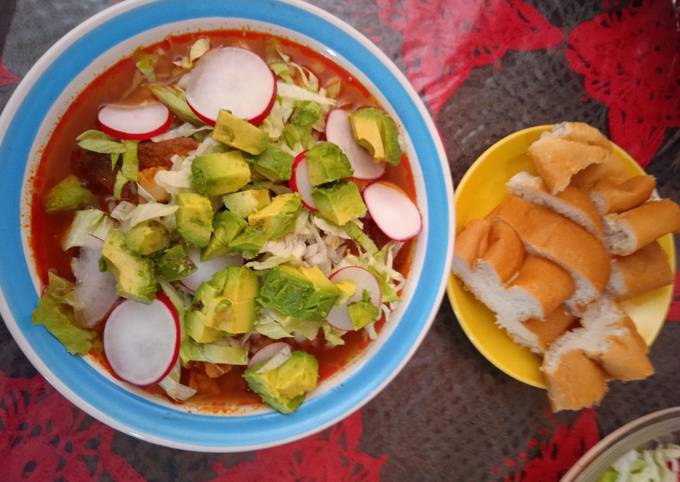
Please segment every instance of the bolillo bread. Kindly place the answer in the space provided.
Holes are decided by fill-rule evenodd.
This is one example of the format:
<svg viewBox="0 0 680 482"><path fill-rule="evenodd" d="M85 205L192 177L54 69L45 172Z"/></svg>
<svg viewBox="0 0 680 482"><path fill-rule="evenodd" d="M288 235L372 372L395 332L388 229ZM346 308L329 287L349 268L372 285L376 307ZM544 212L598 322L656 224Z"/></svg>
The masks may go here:
<svg viewBox="0 0 680 482"><path fill-rule="evenodd" d="M543 137L531 144L529 148L529 154L536 170L545 183L550 193L554 195L564 190L569 184L573 175L593 164L601 163L608 156L609 152L601 147L577 142L553 136L551 137Z"/></svg>
<svg viewBox="0 0 680 482"><path fill-rule="evenodd" d="M584 192L572 186L568 186L561 192L554 196L548 193L543 182L539 177L533 176L526 172L520 172L511 178L506 185L511 193L531 203L549 208L580 225L599 239L602 239L602 220L597 208L589 196Z"/></svg>
<svg viewBox="0 0 680 482"><path fill-rule="evenodd" d="M612 150L612 145L608 138L602 134L599 130L586 123L580 122L563 122L553 126L552 131L543 135L546 137L557 137L593 146L598 146L604 149L608 152Z"/></svg>
<svg viewBox="0 0 680 482"><path fill-rule="evenodd" d="M533 254L547 258L560 266L570 274L575 284L575 292L566 303L570 310L576 310L578 306L587 304L596 299L604 290L610 277L611 265L608 255L602 243L580 226L544 207L532 205L518 197L508 196L489 217L505 221L519 233L527 250Z"/></svg>
<svg viewBox="0 0 680 482"><path fill-rule="evenodd" d="M661 287L673 283L673 273L665 252L656 241L627 256L617 256L612 261L612 272L607 289L607 292L617 300L625 300Z"/></svg>
<svg viewBox="0 0 680 482"><path fill-rule="evenodd" d="M563 334L575 326L577 322L577 318L569 313L562 305L546 316L544 320L534 319L530 319L523 322L524 326L536 335L540 348L545 352L551 344Z"/></svg>
<svg viewBox="0 0 680 482"><path fill-rule="evenodd" d="M600 179L608 179L617 183L621 183L633 176L627 174L624 162L612 152L605 157L601 163L596 164L592 164L576 174L572 177L570 185L577 187L588 192Z"/></svg>
<svg viewBox="0 0 680 482"><path fill-rule="evenodd" d="M651 243L663 235L680 231L680 206L670 200L662 200L658 201L651 201L632 209L619 214L614 213L604 216L604 225L605 243L609 251L613 254L621 256L626 256Z"/></svg>
<svg viewBox="0 0 680 482"><path fill-rule="evenodd" d="M599 180L590 191L590 196L599 211L602 215L613 212L618 213L637 207L649 199L655 187L655 178L650 175L640 175L621 182L607 178Z"/></svg>

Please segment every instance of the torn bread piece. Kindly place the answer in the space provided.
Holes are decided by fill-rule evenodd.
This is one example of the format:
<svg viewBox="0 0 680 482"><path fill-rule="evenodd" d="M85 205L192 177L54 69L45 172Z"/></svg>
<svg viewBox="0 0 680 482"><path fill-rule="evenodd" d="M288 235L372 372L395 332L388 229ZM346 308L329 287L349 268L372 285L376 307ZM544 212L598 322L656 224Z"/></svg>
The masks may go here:
<svg viewBox="0 0 680 482"><path fill-rule="evenodd" d="M680 231L680 207L673 201L667 199L658 201L652 201L620 214L612 213L604 216L604 225L605 243L608 250L613 254L621 256L626 256L651 243L663 235Z"/></svg>
<svg viewBox="0 0 680 482"><path fill-rule="evenodd" d="M601 163L608 156L609 152L601 147L577 142L557 137L544 137L531 144L529 148L529 153L534 166L551 194L556 194L564 190L570 183L572 176L592 164Z"/></svg>
<svg viewBox="0 0 680 482"><path fill-rule="evenodd" d="M523 322L526 327L537 336L539 345L542 350L546 351L554 341L578 323L578 319L567 311L563 306L560 306L542 320L538 319L530 319Z"/></svg>
<svg viewBox="0 0 680 482"><path fill-rule="evenodd" d="M551 131L543 134L542 137L557 137L603 148L608 151L612 151L612 145L608 138L597 129L586 123L580 122L563 122L553 126Z"/></svg>
<svg viewBox="0 0 680 482"><path fill-rule="evenodd" d="M655 187L655 178L650 175L639 175L621 182L607 178L599 180L590 191L590 196L599 211L602 215L609 213L619 213L636 207L649 200Z"/></svg>
<svg viewBox="0 0 680 482"><path fill-rule="evenodd" d="M572 186L568 186L561 192L556 195L551 195L547 190L541 178L532 175L526 172L520 172L511 178L506 184L509 191L513 194L531 203L549 208L580 225L599 239L602 239L602 220L597 208L588 194Z"/></svg>
<svg viewBox="0 0 680 482"><path fill-rule="evenodd" d="M625 300L673 283L674 277L666 253L656 241L627 256L617 256L612 259L612 272L606 292L618 300Z"/></svg>
<svg viewBox="0 0 680 482"><path fill-rule="evenodd" d="M586 191L590 191L596 183L602 179L607 179L617 183L621 183L634 176L628 173L625 163L622 159L613 152L611 152L605 157L601 163L592 164L579 172L572 177L570 185L574 186Z"/></svg>
<svg viewBox="0 0 680 482"><path fill-rule="evenodd" d="M569 274L550 261L533 257L525 259L524 246L514 230L501 221L492 222L486 238L477 235L481 226L478 222L466 228L459 236L464 241L456 244L453 263L453 271L472 294L494 312L498 326L506 330L514 341L537 353L542 353L543 349L538 335L524 325L522 321L530 319L542 319L573 293L573 282ZM479 246L474 248L472 239L481 244L486 244L486 251L482 252L479 258L471 263L464 257L470 252L479 252ZM509 275L512 266L520 267ZM510 282L510 286L506 288L506 282ZM559 285L561 289L555 289L555 285Z"/></svg>
<svg viewBox="0 0 680 482"><path fill-rule="evenodd" d="M589 333L593 340L599 342L596 348L589 347L586 351L590 356L600 363L611 379L622 381L640 380L649 377L654 373L654 369L647 355L649 350L648 346L639 334L634 324L627 314L620 309L613 300L607 297L603 297L588 306L581 319L581 324Z"/></svg>
<svg viewBox="0 0 680 482"><path fill-rule="evenodd" d="M491 223L485 219L476 219L469 222L465 228L461 232L456 235L454 249L457 258L459 262L471 267L478 258L486 251L489 231L491 227Z"/></svg>
<svg viewBox="0 0 680 482"><path fill-rule="evenodd" d="M498 218L508 223L518 233L529 253L544 257L559 265L572 276L576 288L574 293L566 303L573 312L580 306L588 304L602 294L610 277L611 265L609 257L602 243L582 227L547 208L533 205L515 196L509 196L490 215L491 219Z"/></svg>

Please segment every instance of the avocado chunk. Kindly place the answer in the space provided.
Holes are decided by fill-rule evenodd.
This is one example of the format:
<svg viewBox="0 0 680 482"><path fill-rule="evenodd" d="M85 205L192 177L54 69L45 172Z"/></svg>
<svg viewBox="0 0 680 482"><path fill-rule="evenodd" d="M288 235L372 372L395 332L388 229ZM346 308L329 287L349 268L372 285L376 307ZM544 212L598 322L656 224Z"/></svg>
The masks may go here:
<svg viewBox="0 0 680 482"><path fill-rule="evenodd" d="M347 181L339 181L331 185L313 188L312 197L320 215L329 221L341 227L353 219L361 218L366 214L367 210L357 186L353 182Z"/></svg>
<svg viewBox="0 0 680 482"><path fill-rule="evenodd" d="M167 249L155 258L155 265L156 273L165 280L170 282L180 280L190 275L196 271L196 267L189 256L185 247L183 244L178 244Z"/></svg>
<svg viewBox="0 0 680 482"><path fill-rule="evenodd" d="M185 318L185 324L186 334L198 343L211 343L217 340L223 336L219 330L212 328L206 324L205 314L202 311L188 311Z"/></svg>
<svg viewBox="0 0 680 482"><path fill-rule="evenodd" d="M230 266L216 273L210 281L201 284L195 294L194 301L203 307L199 310L201 315L191 314L187 318L197 318L205 325L216 330L223 331L233 334L247 333L253 329L255 318L255 302L258 292L258 282L256 274L247 268L239 266Z"/></svg>
<svg viewBox="0 0 680 482"><path fill-rule="evenodd" d="M390 164L395 166L399 164L402 156L402 150L399 141L399 133L396 125L392 119L386 113L379 109L375 108L362 108L350 114L350 122L353 135L356 142L367 150L377 161L385 161Z"/></svg>
<svg viewBox="0 0 680 482"><path fill-rule="evenodd" d="M259 304L280 314L298 320L303 320L323 322L341 294L338 288L315 266L310 268L287 265L281 265L267 271L258 298Z"/></svg>
<svg viewBox="0 0 680 482"><path fill-rule="evenodd" d="M338 288L340 295L337 301L337 304L342 304L346 303L355 294L357 287L356 283L350 280L342 280L334 283L337 288Z"/></svg>
<svg viewBox="0 0 680 482"><path fill-rule="evenodd" d="M237 191L250 182L251 176L250 168L239 151L230 151L222 153L211 153L196 157L192 162L191 171L191 183L195 190L201 194L208 196L215 196Z"/></svg>
<svg viewBox="0 0 680 482"><path fill-rule="evenodd" d="M267 206L271 201L270 195L268 189L250 189L229 194L223 196L223 203L231 212L240 217L245 219L251 214Z"/></svg>
<svg viewBox="0 0 680 482"><path fill-rule="evenodd" d="M168 232L164 225L156 221L147 221L136 225L129 230L125 236L126 245L135 253L141 255L149 255L162 250L168 247L170 242L170 237Z"/></svg>
<svg viewBox="0 0 680 482"><path fill-rule="evenodd" d="M243 219L231 212L227 211L221 211L215 217L213 223L213 235L208 245L202 254L201 259L205 260L220 256L227 255L231 250L229 245L235 237L243 231L247 224Z"/></svg>
<svg viewBox="0 0 680 482"><path fill-rule="evenodd" d="M271 203L248 217L248 222L253 228L257 228L261 230L267 240L278 239L293 231L295 227L296 220L302 209L301 198L298 193L286 193L274 197Z"/></svg>
<svg viewBox="0 0 680 482"><path fill-rule="evenodd" d="M231 251L241 254L245 259L250 259L256 256L262 248L267 239L262 230L253 228L249 226L247 226L244 231L231 241L229 245Z"/></svg>
<svg viewBox="0 0 680 482"><path fill-rule="evenodd" d="M235 116L226 110L220 110L212 136L217 141L231 147L235 148L253 155L258 155L264 151L270 143L267 134L249 122Z"/></svg>
<svg viewBox="0 0 680 482"><path fill-rule="evenodd" d="M51 213L75 210L88 205L94 204L96 200L93 194L81 184L80 180L75 175L70 175L51 188L44 200L44 206L47 213Z"/></svg>
<svg viewBox="0 0 680 482"><path fill-rule="evenodd" d="M123 297L144 303L151 303L155 298L157 287L153 261L135 254L127 245L125 241L125 235L117 229L110 229L102 250L102 256L105 260L107 268L114 276L118 294Z"/></svg>
<svg viewBox="0 0 680 482"><path fill-rule="evenodd" d="M263 153L256 157L250 159L251 166L254 171L264 177L273 182L286 181L290 180L292 173L292 165L294 161L294 157L287 152L279 148L270 145Z"/></svg>
<svg viewBox="0 0 680 482"><path fill-rule="evenodd" d="M266 371L259 371L266 364L266 360L247 369L243 375L251 390L255 392L268 404L276 410L284 414L288 414L296 410L303 402L307 393L316 388L318 381L318 362L314 356L301 351L294 351L285 363L277 368Z"/></svg>
<svg viewBox="0 0 680 482"><path fill-rule="evenodd" d="M362 300L348 304L348 309L350 317L354 330L357 331L369 324L377 320L379 316L379 310L371 301L369 291L364 290L362 294Z"/></svg>
<svg viewBox="0 0 680 482"><path fill-rule="evenodd" d="M304 148L311 147L315 140L312 134L312 128L321 118L323 114L322 108L318 103L310 101L303 101L298 103L283 131L283 137L289 147L293 147L298 144L302 145Z"/></svg>
<svg viewBox="0 0 680 482"><path fill-rule="evenodd" d="M205 247L209 244L213 228L213 211L211 203L209 199L198 194L188 192L184 192L177 195L176 200L179 209L175 212L177 230L182 238L191 245L198 247Z"/></svg>
<svg viewBox="0 0 680 482"><path fill-rule="evenodd" d="M327 142L321 142L316 144L305 153L305 158L307 162L308 174L312 186L317 186L352 176L353 172L351 165L347 157L340 147L335 144Z"/></svg>

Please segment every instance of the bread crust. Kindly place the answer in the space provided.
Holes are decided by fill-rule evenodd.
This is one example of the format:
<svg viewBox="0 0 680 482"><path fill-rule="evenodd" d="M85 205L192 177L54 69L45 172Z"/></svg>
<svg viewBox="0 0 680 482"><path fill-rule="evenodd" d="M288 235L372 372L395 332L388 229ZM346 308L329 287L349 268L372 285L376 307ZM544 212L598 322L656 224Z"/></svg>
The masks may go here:
<svg viewBox="0 0 680 482"><path fill-rule="evenodd" d="M526 327L537 336L540 347L545 351L549 349L550 345L564 333L575 326L577 323L577 318L569 313L562 305L546 316L544 320L535 319L530 319L523 322Z"/></svg>
<svg viewBox="0 0 680 482"><path fill-rule="evenodd" d="M607 178L600 179L591 190L590 195L593 200L599 208L599 212L603 214L610 213L619 213L637 207L649 199L655 187L655 178L650 175L639 175L621 182Z"/></svg>
<svg viewBox="0 0 680 482"><path fill-rule="evenodd" d="M454 248L455 255L467 263L470 268L474 263L486 249L488 241L488 236L491 224L487 219L477 219L472 221L456 236Z"/></svg>
<svg viewBox="0 0 680 482"><path fill-rule="evenodd" d="M556 264L542 257L530 255L525 258L516 278L511 282L511 287L520 288L532 295L542 305L544 317L552 313L564 302L571 297L575 290L574 281L569 273Z"/></svg>
<svg viewBox="0 0 680 482"><path fill-rule="evenodd" d="M605 236L609 237L608 246L613 254L622 255L628 255L653 242L663 235L680 231L680 207L673 201L667 199L658 201L651 201L617 215L613 213L606 216L605 221L607 225ZM619 230L625 230L633 235L633 243L629 246L621 247L613 240Z"/></svg>
<svg viewBox="0 0 680 482"><path fill-rule="evenodd" d="M551 406L554 411L567 410L577 410L599 404L607 390L606 375L600 366L592 360L581 350L574 350L563 355L559 366L553 373L545 373L546 383Z"/></svg>
<svg viewBox="0 0 680 482"><path fill-rule="evenodd" d="M661 287L673 283L674 277L666 253L657 242L654 242L628 256L618 256L613 259L613 266L612 279L616 276L620 279L621 286L618 291L611 281L609 290L610 290L618 300L625 300Z"/></svg>
<svg viewBox="0 0 680 482"><path fill-rule="evenodd" d="M638 332L633 322L628 316L623 316L618 325L623 329L621 334L609 336L607 340L607 350L600 355L599 360L602 366L611 379L622 381L631 381L644 379L654 374L654 368L647 355L648 347Z"/></svg>
<svg viewBox="0 0 680 482"><path fill-rule="evenodd" d="M524 248L521 240L515 231L506 223L500 220L492 222L488 233L486 250L480 256L482 260L490 264L495 270L502 284L504 284L513 277L521 267L524 260Z"/></svg>

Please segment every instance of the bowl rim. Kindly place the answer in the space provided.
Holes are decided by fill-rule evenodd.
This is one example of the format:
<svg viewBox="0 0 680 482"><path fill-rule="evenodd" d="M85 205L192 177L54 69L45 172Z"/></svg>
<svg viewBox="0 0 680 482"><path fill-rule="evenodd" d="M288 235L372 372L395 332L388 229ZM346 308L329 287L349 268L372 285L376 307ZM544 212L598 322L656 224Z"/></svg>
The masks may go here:
<svg viewBox="0 0 680 482"><path fill-rule="evenodd" d="M44 347L28 341L41 327L30 326L30 305L35 305L36 296L33 289L21 292L26 286L22 270L26 270L26 253L17 260L9 255L20 242L18 216L19 195L24 183L23 174L16 179L16 166L6 166L7 175L0 182L0 187L13 201L0 210L0 231L6 232L11 246L0 253L0 312L12 336L34 366L67 399L97 419L118 430L146 441L169 447L207 452L232 452L264 448L292 441L317 432L339 421L375 397L402 369L419 346L432 323L442 300L450 269L455 231L453 193L448 161L438 132L426 108L404 76L389 58L365 37L343 21L316 7L297 0L254 0L245 4L207 0L198 5L189 5L178 0L131 0L108 8L81 23L55 43L33 66L13 93L0 117L0 166L12 158L29 159L22 156L23 139L8 141L7 133L15 132L17 119L27 116L31 109L41 108L35 89L49 71L73 48L105 28L108 32L132 13L147 14L162 7L162 13L152 26L135 23L136 32L122 31L111 41L113 45L144 31L177 21L196 21L200 30L200 19L217 16L243 18L259 22L264 18L273 25L297 31L337 51L378 86L376 75L392 89L386 97L396 110L403 109L398 118L405 124L414 123L417 128L411 138L429 188L425 190L429 219L438 219L437 229L429 229L426 238L419 241L436 257L425 256L422 269L431 264L428 278L418 280L413 297L422 296L418 309L410 303L400 321L412 315L405 333L409 338L405 342L392 335L377 353L343 383L305 404L314 406L289 416L271 413L240 417L225 417L191 414L181 416L150 402L137 407L148 411L150 420L137 419L135 425L119 411L113 415L111 403L107 406L92 401L97 387L77 386L58 365L51 367L45 361ZM223 419L255 419L273 426L267 434L259 433L242 443L236 442L233 434L227 439L215 435L189 438L177 428L174 433L158 432L159 428L186 418L197 424ZM248 424L229 423L235 431L247 430ZM345 389L351 384L362 389L353 394ZM327 411L321 411L320 399L326 399ZM25 134L27 140L35 141L35 132ZM138 403L128 392L123 400ZM351 60L360 54L369 56L364 60ZM59 343L53 339L45 339L46 344ZM341 402L328 408L328 401ZM386 366L374 363L380 357ZM67 352L60 346L60 358ZM404 98L393 98L397 93ZM301 419L300 414L312 419ZM173 14L179 17L169 21ZM431 215L434 208L439 214Z"/></svg>

